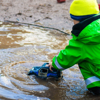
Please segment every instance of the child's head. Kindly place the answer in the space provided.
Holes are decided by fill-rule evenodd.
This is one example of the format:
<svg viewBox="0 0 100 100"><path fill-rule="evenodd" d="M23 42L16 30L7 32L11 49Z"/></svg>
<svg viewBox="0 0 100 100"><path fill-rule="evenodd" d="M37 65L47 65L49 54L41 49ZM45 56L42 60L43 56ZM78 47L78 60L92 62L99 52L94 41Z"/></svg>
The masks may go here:
<svg viewBox="0 0 100 100"><path fill-rule="evenodd" d="M79 21L81 21L94 15L99 13L99 9L98 4L96 0L73 0L73 1L70 7L70 15L72 19Z"/></svg>

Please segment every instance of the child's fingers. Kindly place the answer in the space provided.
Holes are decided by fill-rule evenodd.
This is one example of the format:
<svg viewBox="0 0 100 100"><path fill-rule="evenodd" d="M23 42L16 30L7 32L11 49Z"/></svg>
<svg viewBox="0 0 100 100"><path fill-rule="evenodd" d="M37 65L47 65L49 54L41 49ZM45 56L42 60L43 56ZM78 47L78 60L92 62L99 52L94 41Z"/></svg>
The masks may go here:
<svg viewBox="0 0 100 100"><path fill-rule="evenodd" d="M52 66L49 67L50 71L52 71Z"/></svg>
<svg viewBox="0 0 100 100"><path fill-rule="evenodd" d="M49 62L48 66L50 70L51 72L52 70L52 64L50 63Z"/></svg>

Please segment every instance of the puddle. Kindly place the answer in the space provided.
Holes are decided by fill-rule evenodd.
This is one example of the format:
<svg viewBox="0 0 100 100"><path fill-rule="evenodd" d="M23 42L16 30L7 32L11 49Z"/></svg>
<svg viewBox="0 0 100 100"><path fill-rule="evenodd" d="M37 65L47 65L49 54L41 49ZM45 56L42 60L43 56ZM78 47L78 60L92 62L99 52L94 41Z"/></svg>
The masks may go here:
<svg viewBox="0 0 100 100"><path fill-rule="evenodd" d="M68 45L68 42L71 37L61 33L55 31L53 32L41 28L22 26L20 24L20 26L12 24L8 24L0 23L0 99L4 99L8 100L12 99L23 100L62 100L82 100L87 99L96 100L95 97L88 93L87 89L86 88L85 83L77 65L63 71L63 79L57 81L53 78L48 78L50 79L44 80L40 79L35 76L27 76L27 72L34 66L41 66L44 62L48 62L52 60L52 57L58 54L60 50L65 48L66 45Z"/></svg>

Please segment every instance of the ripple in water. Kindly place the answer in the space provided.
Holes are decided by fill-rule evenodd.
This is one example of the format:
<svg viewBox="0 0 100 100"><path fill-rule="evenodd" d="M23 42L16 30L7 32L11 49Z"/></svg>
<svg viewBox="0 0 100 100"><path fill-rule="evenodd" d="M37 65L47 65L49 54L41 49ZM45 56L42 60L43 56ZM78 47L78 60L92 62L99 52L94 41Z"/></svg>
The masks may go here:
<svg viewBox="0 0 100 100"><path fill-rule="evenodd" d="M32 27L18 26L11 24L9 25L3 25L4 28L5 26L6 31L3 30L0 33L0 45L1 43L0 52L0 68L1 72L0 81L0 99L4 99L8 100L12 99L39 100L72 100L77 99L75 100L89 99L93 98L95 100L95 97L88 93L87 89L86 88L85 83L77 65L63 71L63 79L58 81L57 82L54 78L50 78L46 80L44 80L40 79L33 75L34 76L27 76L27 72L34 66L41 66L44 62L48 62L51 61L54 56L58 54L60 50L65 48L66 45L68 45L68 42L71 37L67 36L64 34L56 32L52 32L42 29ZM2 29L2 24L1 26L0 30L1 29Z"/></svg>

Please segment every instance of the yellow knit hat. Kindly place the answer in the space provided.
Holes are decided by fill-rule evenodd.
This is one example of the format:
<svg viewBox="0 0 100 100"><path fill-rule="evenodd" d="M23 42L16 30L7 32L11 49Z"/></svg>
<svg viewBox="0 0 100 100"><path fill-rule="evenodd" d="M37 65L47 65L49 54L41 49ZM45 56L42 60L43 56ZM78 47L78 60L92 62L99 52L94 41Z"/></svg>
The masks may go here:
<svg viewBox="0 0 100 100"><path fill-rule="evenodd" d="M70 7L70 14L74 15L75 16L83 16L87 15L98 14L99 12L99 8L96 0L73 0L73 1Z"/></svg>

